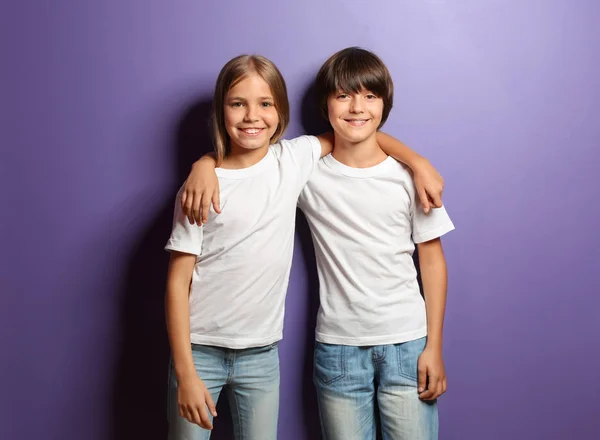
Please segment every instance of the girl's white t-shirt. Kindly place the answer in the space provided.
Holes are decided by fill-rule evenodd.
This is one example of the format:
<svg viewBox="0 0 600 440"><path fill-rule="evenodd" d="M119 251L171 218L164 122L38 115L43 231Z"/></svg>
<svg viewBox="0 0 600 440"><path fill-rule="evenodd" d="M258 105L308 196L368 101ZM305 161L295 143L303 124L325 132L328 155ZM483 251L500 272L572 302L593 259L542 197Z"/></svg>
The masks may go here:
<svg viewBox="0 0 600 440"><path fill-rule="evenodd" d="M318 139L312 136L303 136L289 141L283 140L269 147L268 153L260 162L248 168L235 170L216 168L220 188L221 214L216 214L212 208L206 225L190 225L181 208L181 189L175 204L173 228L165 249L197 255L197 259L192 278L189 297L191 342L195 344L212 345L236 349L268 345L282 339L285 295L287 290L293 252L296 208L298 197L319 160L322 148Z"/></svg>
<svg viewBox="0 0 600 440"><path fill-rule="evenodd" d="M412 256L416 244L437 238L455 228L444 208L435 209L427 216L417 204L412 177L404 166L390 157L372 168L353 168L340 163L330 154L320 161L300 196L299 205L307 217L314 243L320 287L320 307L317 319L316 340L325 343L359 346L401 343L425 336L427 332L425 306L417 281L417 275Z"/></svg>

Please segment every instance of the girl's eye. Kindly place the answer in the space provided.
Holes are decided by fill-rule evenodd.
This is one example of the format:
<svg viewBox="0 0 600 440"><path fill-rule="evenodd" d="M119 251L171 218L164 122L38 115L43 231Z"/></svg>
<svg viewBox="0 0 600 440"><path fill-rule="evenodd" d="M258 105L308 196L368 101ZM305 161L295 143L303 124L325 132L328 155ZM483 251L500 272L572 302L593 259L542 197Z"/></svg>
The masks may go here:
<svg viewBox="0 0 600 440"><path fill-rule="evenodd" d="M239 102L234 102L230 104L232 106L230 107L238 108L243 106L243 103Z"/></svg>
<svg viewBox="0 0 600 440"><path fill-rule="evenodd" d="M269 108L267 107L271 107L274 105L270 102L263 102L261 105L264 107Z"/></svg>

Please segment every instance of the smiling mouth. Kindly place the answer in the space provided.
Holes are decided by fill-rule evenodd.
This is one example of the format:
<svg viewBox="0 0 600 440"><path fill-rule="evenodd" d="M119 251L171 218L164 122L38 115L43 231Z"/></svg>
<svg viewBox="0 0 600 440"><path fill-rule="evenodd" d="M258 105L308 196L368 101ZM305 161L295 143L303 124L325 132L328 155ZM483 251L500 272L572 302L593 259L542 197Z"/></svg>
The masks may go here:
<svg viewBox="0 0 600 440"><path fill-rule="evenodd" d="M256 136L263 132L266 129L262 128L240 128L239 130L243 133L248 136Z"/></svg>
<svg viewBox="0 0 600 440"><path fill-rule="evenodd" d="M358 127L364 126L370 119L345 119L346 122L353 126Z"/></svg>

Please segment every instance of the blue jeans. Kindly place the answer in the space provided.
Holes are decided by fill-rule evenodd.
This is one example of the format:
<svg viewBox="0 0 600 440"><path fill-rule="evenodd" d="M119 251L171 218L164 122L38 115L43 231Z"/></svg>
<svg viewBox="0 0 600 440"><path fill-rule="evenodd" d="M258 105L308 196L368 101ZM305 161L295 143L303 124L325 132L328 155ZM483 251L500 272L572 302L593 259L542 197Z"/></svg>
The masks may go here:
<svg viewBox="0 0 600 440"><path fill-rule="evenodd" d="M216 404L222 389L226 391L232 415L235 437L239 440L276 440L279 403L279 386L280 382L278 349L276 343L269 346L236 350L212 346L192 345L192 352L196 371L205 384ZM177 383L172 364L169 377L168 409L169 431L169 440L206 440L210 438L211 431L202 428L179 416L177 397Z"/></svg>
<svg viewBox="0 0 600 440"><path fill-rule="evenodd" d="M383 440L438 440L438 415L436 402L425 402L418 399L417 384L417 361L425 346L426 337L412 341L390 345L369 346L363 347L325 344L317 342L315 352L314 382L316 387L323 435L325 440L376 440L376 409L378 409Z"/></svg>

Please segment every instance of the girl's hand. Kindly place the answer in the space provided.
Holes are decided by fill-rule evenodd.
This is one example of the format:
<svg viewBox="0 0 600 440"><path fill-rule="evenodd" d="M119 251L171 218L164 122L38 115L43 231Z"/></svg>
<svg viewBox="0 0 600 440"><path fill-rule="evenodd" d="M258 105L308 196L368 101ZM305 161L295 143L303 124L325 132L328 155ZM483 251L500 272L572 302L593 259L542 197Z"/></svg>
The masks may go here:
<svg viewBox="0 0 600 440"><path fill-rule="evenodd" d="M443 394L447 389L447 380L443 361L441 348L426 347L418 359L418 391L420 399L426 401L433 401Z"/></svg>
<svg viewBox="0 0 600 440"><path fill-rule="evenodd" d="M216 165L215 160L210 155L206 155L194 163L192 170L184 185L181 200L182 208L190 223L201 225L207 223L211 202L216 213L220 213L220 192L218 179L214 170Z"/></svg>
<svg viewBox="0 0 600 440"><path fill-rule="evenodd" d="M214 427L208 415L207 407L213 417L217 416L216 408L212 398L204 383L196 374L189 378L179 381L177 390L179 414L190 422L196 424L202 428L210 430Z"/></svg>
<svg viewBox="0 0 600 440"><path fill-rule="evenodd" d="M433 208L438 208L442 207L442 194L444 186L444 181L442 177L426 158L421 157L412 167L414 181L418 196L426 214Z"/></svg>

